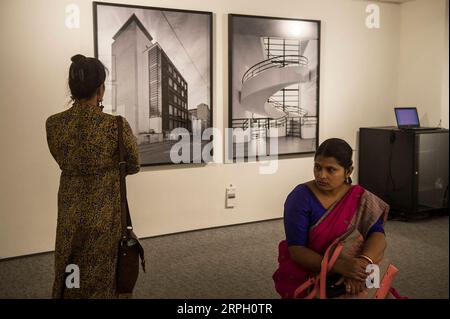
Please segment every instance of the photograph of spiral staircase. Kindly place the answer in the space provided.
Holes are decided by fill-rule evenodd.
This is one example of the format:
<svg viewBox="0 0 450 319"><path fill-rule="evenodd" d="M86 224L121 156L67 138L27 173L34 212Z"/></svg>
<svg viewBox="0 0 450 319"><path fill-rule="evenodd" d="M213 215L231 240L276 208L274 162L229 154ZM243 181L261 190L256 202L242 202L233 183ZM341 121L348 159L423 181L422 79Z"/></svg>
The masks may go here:
<svg viewBox="0 0 450 319"><path fill-rule="evenodd" d="M229 69L230 83L229 127L233 128L232 151L233 158L248 158L255 154L274 155L301 154L314 152L317 146L318 134L320 21L250 16L230 14L229 19L229 44L230 58ZM270 154L270 142L276 139L278 146L277 154Z"/></svg>

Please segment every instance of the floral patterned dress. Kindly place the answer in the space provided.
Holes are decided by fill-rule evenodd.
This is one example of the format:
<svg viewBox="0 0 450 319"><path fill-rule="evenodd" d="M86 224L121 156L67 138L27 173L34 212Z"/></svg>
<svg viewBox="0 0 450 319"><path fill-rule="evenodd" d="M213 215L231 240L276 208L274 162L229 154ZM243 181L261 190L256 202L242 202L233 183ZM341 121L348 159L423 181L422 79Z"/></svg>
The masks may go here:
<svg viewBox="0 0 450 319"><path fill-rule="evenodd" d="M118 247L121 231L120 192L118 160L118 129L115 117L105 113L98 107L78 103L74 103L70 109L49 117L46 122L47 139L50 152L62 170L58 195L58 214L55 249L55 276L52 294L54 298L118 298L115 282ZM127 121L123 118L124 124L123 136L125 148L128 174L136 174L139 170L139 155L136 140ZM72 270L66 271L66 267L71 264L79 266L79 288L68 288L65 277L71 274Z"/></svg>

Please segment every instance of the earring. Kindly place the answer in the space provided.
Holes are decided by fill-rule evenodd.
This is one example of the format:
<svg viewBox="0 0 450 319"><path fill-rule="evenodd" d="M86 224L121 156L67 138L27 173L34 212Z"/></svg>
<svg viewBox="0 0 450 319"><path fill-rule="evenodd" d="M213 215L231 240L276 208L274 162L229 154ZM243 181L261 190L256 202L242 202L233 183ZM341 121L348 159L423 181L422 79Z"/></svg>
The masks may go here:
<svg viewBox="0 0 450 319"><path fill-rule="evenodd" d="M350 184L352 184L352 181L351 177L347 177L345 180L345 183Z"/></svg>
<svg viewBox="0 0 450 319"><path fill-rule="evenodd" d="M99 106L102 111L104 107L102 103L102 99L101 101L100 99L99 103L98 107Z"/></svg>

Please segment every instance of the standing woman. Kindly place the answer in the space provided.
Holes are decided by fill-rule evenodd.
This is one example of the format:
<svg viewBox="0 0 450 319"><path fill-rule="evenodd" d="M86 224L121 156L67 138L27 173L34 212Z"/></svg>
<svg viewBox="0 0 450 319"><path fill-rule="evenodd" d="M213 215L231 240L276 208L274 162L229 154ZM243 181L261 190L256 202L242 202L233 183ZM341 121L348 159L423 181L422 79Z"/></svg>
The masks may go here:
<svg viewBox="0 0 450 319"><path fill-rule="evenodd" d="M119 180L118 129L116 119L113 115L102 113L102 102L105 88L106 69L98 59L77 55L71 58L72 63L69 72L69 82L73 103L71 108L63 112L50 116L46 122L47 139L50 152L62 170L58 195L58 214L55 249L55 275L52 294L53 298L115 298L119 297L116 291L116 270L119 240L121 235L120 187ZM127 174L136 174L139 170L139 155L136 140L127 121L123 119L124 126L123 136L127 166ZM80 282L79 288L66 287L66 268L69 264L79 266Z"/></svg>

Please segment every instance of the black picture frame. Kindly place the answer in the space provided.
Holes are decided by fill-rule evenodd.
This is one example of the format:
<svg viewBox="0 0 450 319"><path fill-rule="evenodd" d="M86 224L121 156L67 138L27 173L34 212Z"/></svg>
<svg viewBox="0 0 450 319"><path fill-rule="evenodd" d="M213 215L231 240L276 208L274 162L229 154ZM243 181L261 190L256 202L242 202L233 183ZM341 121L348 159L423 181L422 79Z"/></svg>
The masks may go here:
<svg viewBox="0 0 450 319"><path fill-rule="evenodd" d="M249 143L253 142L254 136L268 140L273 131L273 127L277 128L277 135L283 134L282 121L272 116L278 116L282 117L280 113L273 112L273 108L286 113L285 132L286 136L282 136L277 139L280 151L276 154L269 154L271 147L267 146L265 155L276 155L281 158L288 155L299 156L313 154L318 147L319 135L320 83L320 68L321 20L301 19L235 14L228 14L228 52L229 60L228 69L229 73L228 90L228 127L234 133L238 127L245 132L250 128L249 140L239 145L234 140L229 131L227 161L241 158L246 162L249 158ZM304 61L309 62L314 61L314 69L310 71L308 76L305 72L303 80L310 79L306 82L302 82L303 90L307 94L308 110L304 109L299 97L297 103L289 101L291 92L295 93L296 89L291 88L295 83L276 91L276 101L271 96L266 100L264 95L278 86L285 84L284 79L296 79L292 75L294 68L305 69ZM298 36L286 35L289 29L289 23ZM239 148L245 156L236 156ZM253 126L257 126L257 131L260 135L254 133ZM298 97L301 91L299 83L298 90ZM298 112L298 117L294 119L295 112ZM282 79L278 83L272 79ZM302 129L308 125L308 131ZM291 54L286 54L292 52L302 52ZM310 57L305 56L306 51ZM288 149L283 153L282 149Z"/></svg>
<svg viewBox="0 0 450 319"><path fill-rule="evenodd" d="M200 120L202 133L205 129L213 127L213 12L101 2L93 1L94 56L102 61L109 70L104 101L105 112L124 116L128 121L138 141L141 161L141 166L173 165L207 163L204 159L193 161L193 152L192 119ZM171 130L180 126L190 132L190 162L173 163L170 159L169 150L174 144L179 142L179 137L170 134ZM127 55L131 41L136 41L136 47L145 45L145 49ZM207 141L201 141L201 150L207 144L212 144L212 136ZM144 63L144 67L137 67L138 63ZM131 74L137 79L134 83ZM111 50L107 49L111 42ZM138 93L129 94L133 90ZM147 76L143 70L148 70ZM212 161L212 147L210 153ZM130 111L126 108L135 108ZM173 39L171 44L169 38Z"/></svg>

